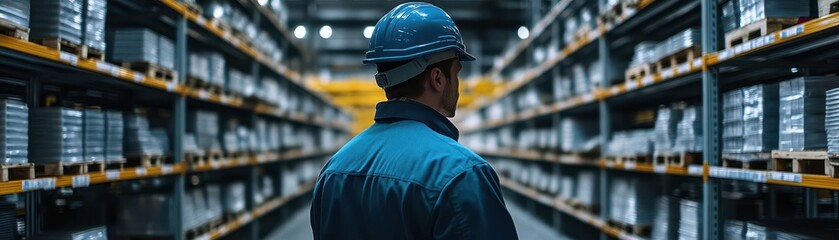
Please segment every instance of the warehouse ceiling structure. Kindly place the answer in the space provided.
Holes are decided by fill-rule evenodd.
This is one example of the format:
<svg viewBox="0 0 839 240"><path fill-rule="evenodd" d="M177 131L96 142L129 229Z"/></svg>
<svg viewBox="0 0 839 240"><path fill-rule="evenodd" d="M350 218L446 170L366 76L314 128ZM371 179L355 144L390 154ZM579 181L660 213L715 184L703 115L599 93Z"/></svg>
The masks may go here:
<svg viewBox="0 0 839 240"><path fill-rule="evenodd" d="M317 52L313 70L315 74L329 74L336 79L352 76L371 75L375 69L371 66L364 66L361 61L368 48L368 40L365 36L364 31L372 32L372 28L380 18L392 8L406 1L380 0L289 0L285 2L290 9L289 26L299 34L299 26L304 26L306 34L302 39ZM522 26L531 26L553 5L551 0L451 0L444 1L432 0L427 2L437 5L449 13L462 32L469 51L477 57L478 61L466 66L461 75L463 77L480 75L492 67L493 59L518 41L516 32ZM322 34L329 33L329 38L324 38ZM329 26L327 31L324 26Z"/></svg>

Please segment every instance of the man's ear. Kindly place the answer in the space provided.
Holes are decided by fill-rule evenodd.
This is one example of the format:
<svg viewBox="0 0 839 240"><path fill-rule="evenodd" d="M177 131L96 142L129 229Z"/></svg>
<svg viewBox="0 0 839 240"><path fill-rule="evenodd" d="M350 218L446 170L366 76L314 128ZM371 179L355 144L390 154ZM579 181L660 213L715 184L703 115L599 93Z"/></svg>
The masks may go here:
<svg viewBox="0 0 839 240"><path fill-rule="evenodd" d="M430 70L429 75L429 80L428 82L430 86L430 88L437 92L443 92L448 83L446 78L445 80L445 76L440 68L436 67L435 67Z"/></svg>

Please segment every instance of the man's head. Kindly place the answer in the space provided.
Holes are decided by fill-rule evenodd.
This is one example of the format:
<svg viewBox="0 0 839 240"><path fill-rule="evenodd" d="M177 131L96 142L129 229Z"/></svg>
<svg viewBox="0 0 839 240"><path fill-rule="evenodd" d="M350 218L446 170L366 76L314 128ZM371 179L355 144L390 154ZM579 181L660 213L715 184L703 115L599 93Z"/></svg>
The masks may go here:
<svg viewBox="0 0 839 240"><path fill-rule="evenodd" d="M366 55L364 63L376 63L378 73L376 77L377 84L384 89L388 99L401 98L409 98L428 105L447 117L453 117L459 95L458 73L461 69L461 61L474 61L474 57L467 53L460 33L450 16L441 9L428 3L410 2L397 6L379 20L370 41L370 48Z"/></svg>
<svg viewBox="0 0 839 240"><path fill-rule="evenodd" d="M409 98L423 103L433 108L446 117L453 117L455 114L456 106L459 96L459 81L458 74L462 67L458 58L452 58L441 62L429 65L423 72L397 85L389 87L384 89L387 99L405 98ZM381 72L385 72L407 63L408 61L400 62L387 62L377 63L377 71Z"/></svg>

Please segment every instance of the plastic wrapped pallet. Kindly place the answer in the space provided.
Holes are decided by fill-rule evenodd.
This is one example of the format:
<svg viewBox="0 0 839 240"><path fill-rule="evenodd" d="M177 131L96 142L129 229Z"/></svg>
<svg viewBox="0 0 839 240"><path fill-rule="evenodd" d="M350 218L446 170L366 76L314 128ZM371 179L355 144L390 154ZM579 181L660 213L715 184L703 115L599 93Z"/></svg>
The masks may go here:
<svg viewBox="0 0 839 240"><path fill-rule="evenodd" d="M584 67L582 63L576 63L572 67L574 90L575 95L579 95L586 94L591 92L592 87Z"/></svg>
<svg viewBox="0 0 839 240"><path fill-rule="evenodd" d="M82 36L82 14L85 0L32 0L30 11L30 39L61 39L76 44L81 44Z"/></svg>
<svg viewBox="0 0 839 240"><path fill-rule="evenodd" d="M740 153L743 149L743 134L744 120L742 117L744 112L743 103L743 89L735 89L723 94L722 106L723 108L723 121L722 144L723 142L722 151L725 153Z"/></svg>
<svg viewBox="0 0 839 240"><path fill-rule="evenodd" d="M826 92L826 104L825 127L827 135L827 149L830 154L839 154L839 88L834 88Z"/></svg>
<svg viewBox="0 0 839 240"><path fill-rule="evenodd" d="M124 147L125 155L129 157L138 157L146 155L160 155L164 154L164 149L161 148L161 144L157 138L151 132L148 121L145 116L134 114L129 114L125 116L125 130Z"/></svg>
<svg viewBox="0 0 839 240"><path fill-rule="evenodd" d="M29 27L30 9L30 0L0 0L0 19L19 25L23 27Z"/></svg>
<svg viewBox="0 0 839 240"><path fill-rule="evenodd" d="M159 65L159 46L158 37L156 33L149 29L141 28L122 28L114 31L113 36L113 42L109 45L113 47L109 52L112 60L119 62L142 62Z"/></svg>
<svg viewBox="0 0 839 240"><path fill-rule="evenodd" d="M740 27L740 17L739 4L740 0L728 0L720 5L721 7L721 24L723 28L723 32L727 33L732 31Z"/></svg>
<svg viewBox="0 0 839 240"><path fill-rule="evenodd" d="M741 221L733 220L726 220L725 222L723 235L724 239L739 240L745 240L745 223Z"/></svg>
<svg viewBox="0 0 839 240"><path fill-rule="evenodd" d="M87 46L102 51L106 51L105 32L105 25L107 9L107 0L86 0L84 11L83 36L82 43ZM173 48L171 52L175 52Z"/></svg>
<svg viewBox="0 0 839 240"><path fill-rule="evenodd" d="M86 109L83 111L84 117L84 160L89 162L98 161L105 161L106 130L104 113L101 110L95 109Z"/></svg>
<svg viewBox="0 0 839 240"><path fill-rule="evenodd" d="M675 144L673 150L678 153L685 152L701 152L703 144L702 129L702 111L700 106L692 106L686 108L683 112L682 117L677 126Z"/></svg>
<svg viewBox="0 0 839 240"><path fill-rule="evenodd" d="M224 207L222 203L222 190L218 185L214 184L208 184L205 188L207 195L207 207L209 216L209 219L220 219L224 214Z"/></svg>
<svg viewBox="0 0 839 240"><path fill-rule="evenodd" d="M649 64L657 60L658 60L656 49L659 43L655 42L646 41L637 44L634 48L634 54L630 63L630 66L635 66L643 64Z"/></svg>
<svg viewBox="0 0 839 240"><path fill-rule="evenodd" d="M203 151L222 150L218 139L219 135L219 125L218 114L214 112L201 110L196 110L189 113L187 117L187 131L194 133L197 141L197 144Z"/></svg>
<svg viewBox="0 0 839 240"><path fill-rule="evenodd" d="M697 29L689 28L691 29L686 29L678 33L659 43L656 48L655 58L656 60L664 58L694 46L701 46L701 30Z"/></svg>
<svg viewBox="0 0 839 240"><path fill-rule="evenodd" d="M235 69L228 69L228 76L227 81L224 88L236 93L244 94L244 90L246 82L246 75L240 71Z"/></svg>
<svg viewBox="0 0 839 240"><path fill-rule="evenodd" d="M28 163L29 128L29 111L26 104L17 100L5 99L1 99L0 104L0 163L7 164Z"/></svg>
<svg viewBox="0 0 839 240"><path fill-rule="evenodd" d="M189 55L189 64L188 73L190 77L197 78L204 81L208 81L212 82L210 79L210 69L209 59L205 56L199 53L191 52Z"/></svg>
<svg viewBox="0 0 839 240"><path fill-rule="evenodd" d="M596 121L588 121L572 118L562 118L562 138L561 140L562 150L572 152L582 152L591 150L594 148L585 144L592 139L597 138L599 133L598 129L599 125Z"/></svg>
<svg viewBox="0 0 839 240"><path fill-rule="evenodd" d="M168 134L166 130L162 128L155 128L150 130L150 132L153 137L156 141L162 154L167 155L169 155L169 148L170 150L169 139Z"/></svg>
<svg viewBox="0 0 839 240"><path fill-rule="evenodd" d="M686 199L682 199L680 202L680 215L679 228L678 233L679 239L698 239L702 238L701 215L701 204L695 201Z"/></svg>
<svg viewBox="0 0 839 240"><path fill-rule="evenodd" d="M32 163L75 163L83 161L84 136L83 129L83 114L81 111L59 107L51 107L47 108L38 108L30 109L30 133L29 158Z"/></svg>
<svg viewBox="0 0 839 240"><path fill-rule="evenodd" d="M839 79L832 77L801 77L779 83L780 99L780 114L779 145L778 149L783 150L823 150L827 148L825 125L825 92L829 89L839 87Z"/></svg>
<svg viewBox="0 0 839 240"><path fill-rule="evenodd" d="M578 201L583 204L589 206L599 205L599 193L598 182L599 176L593 171L582 171L577 174L577 185L580 186L576 188L576 192L575 196Z"/></svg>
<svg viewBox="0 0 839 240"><path fill-rule="evenodd" d="M612 209L622 209L612 216L614 220L626 224L637 226L651 226L655 215L656 205L655 199L659 195L658 188L648 187L653 184L652 178L643 177L632 177L614 181L618 185L612 185L611 203Z"/></svg>
<svg viewBox="0 0 839 240"><path fill-rule="evenodd" d="M118 161L124 159L123 151L124 131L124 122L122 113L118 111L105 111L106 127L105 156L107 161Z"/></svg>
<svg viewBox="0 0 839 240"><path fill-rule="evenodd" d="M215 52L205 54L206 62L205 64L209 67L209 71L203 80L207 81L218 86L225 86L225 77L226 61L223 55L219 53Z"/></svg>
<svg viewBox="0 0 839 240"><path fill-rule="evenodd" d="M574 37L576 33L579 28L579 25L577 19L573 17L570 17L565 20L565 26L563 35L563 39L567 46L573 43Z"/></svg>
<svg viewBox="0 0 839 240"><path fill-rule="evenodd" d="M158 52L157 57L158 55L158 63L161 67L169 69L174 69L175 61L175 49L174 42L170 39L164 36L159 35L157 39L158 43L158 49L157 47Z"/></svg>
<svg viewBox="0 0 839 240"><path fill-rule="evenodd" d="M672 151L676 136L677 125L682 117L682 111L679 109L664 107L660 107L655 121L654 134L654 149L656 153L668 152Z"/></svg>
<svg viewBox="0 0 839 240"><path fill-rule="evenodd" d="M605 81L603 73L603 66L601 61L599 60L594 60L588 67L588 73L590 84L590 90L603 86L603 82Z"/></svg>
<svg viewBox="0 0 839 240"><path fill-rule="evenodd" d="M769 0L739 0L740 28L756 22L769 18L794 17L810 17L810 1Z"/></svg>
<svg viewBox="0 0 839 240"><path fill-rule="evenodd" d="M763 84L743 88L743 103L744 107L743 118L744 122L743 135L743 152L767 152L777 148L778 144L779 115L779 93L778 84Z"/></svg>
<svg viewBox="0 0 839 240"><path fill-rule="evenodd" d="M679 218L677 205L673 199L666 196L662 196L657 199L656 204L655 216L652 230L651 239L656 240L662 240L677 239L677 237L679 226Z"/></svg>

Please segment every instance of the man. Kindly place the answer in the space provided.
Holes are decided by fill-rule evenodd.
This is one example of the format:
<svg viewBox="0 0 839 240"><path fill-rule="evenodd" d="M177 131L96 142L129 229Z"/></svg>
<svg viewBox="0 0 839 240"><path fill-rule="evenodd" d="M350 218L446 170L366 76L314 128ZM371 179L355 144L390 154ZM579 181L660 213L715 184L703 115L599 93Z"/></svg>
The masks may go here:
<svg viewBox="0 0 839 240"><path fill-rule="evenodd" d="M311 216L312 229L316 239L517 239L516 232L502 197L496 173L486 161L457 142L458 131L446 117L454 117L458 96L458 73L461 69L461 61L471 61L476 59L466 52L459 30L449 16L441 9L431 4L411 2L398 5L378 21L364 62L377 64L376 81L390 100L378 104L374 124L348 143L330 159L322 171L315 188Z"/></svg>

